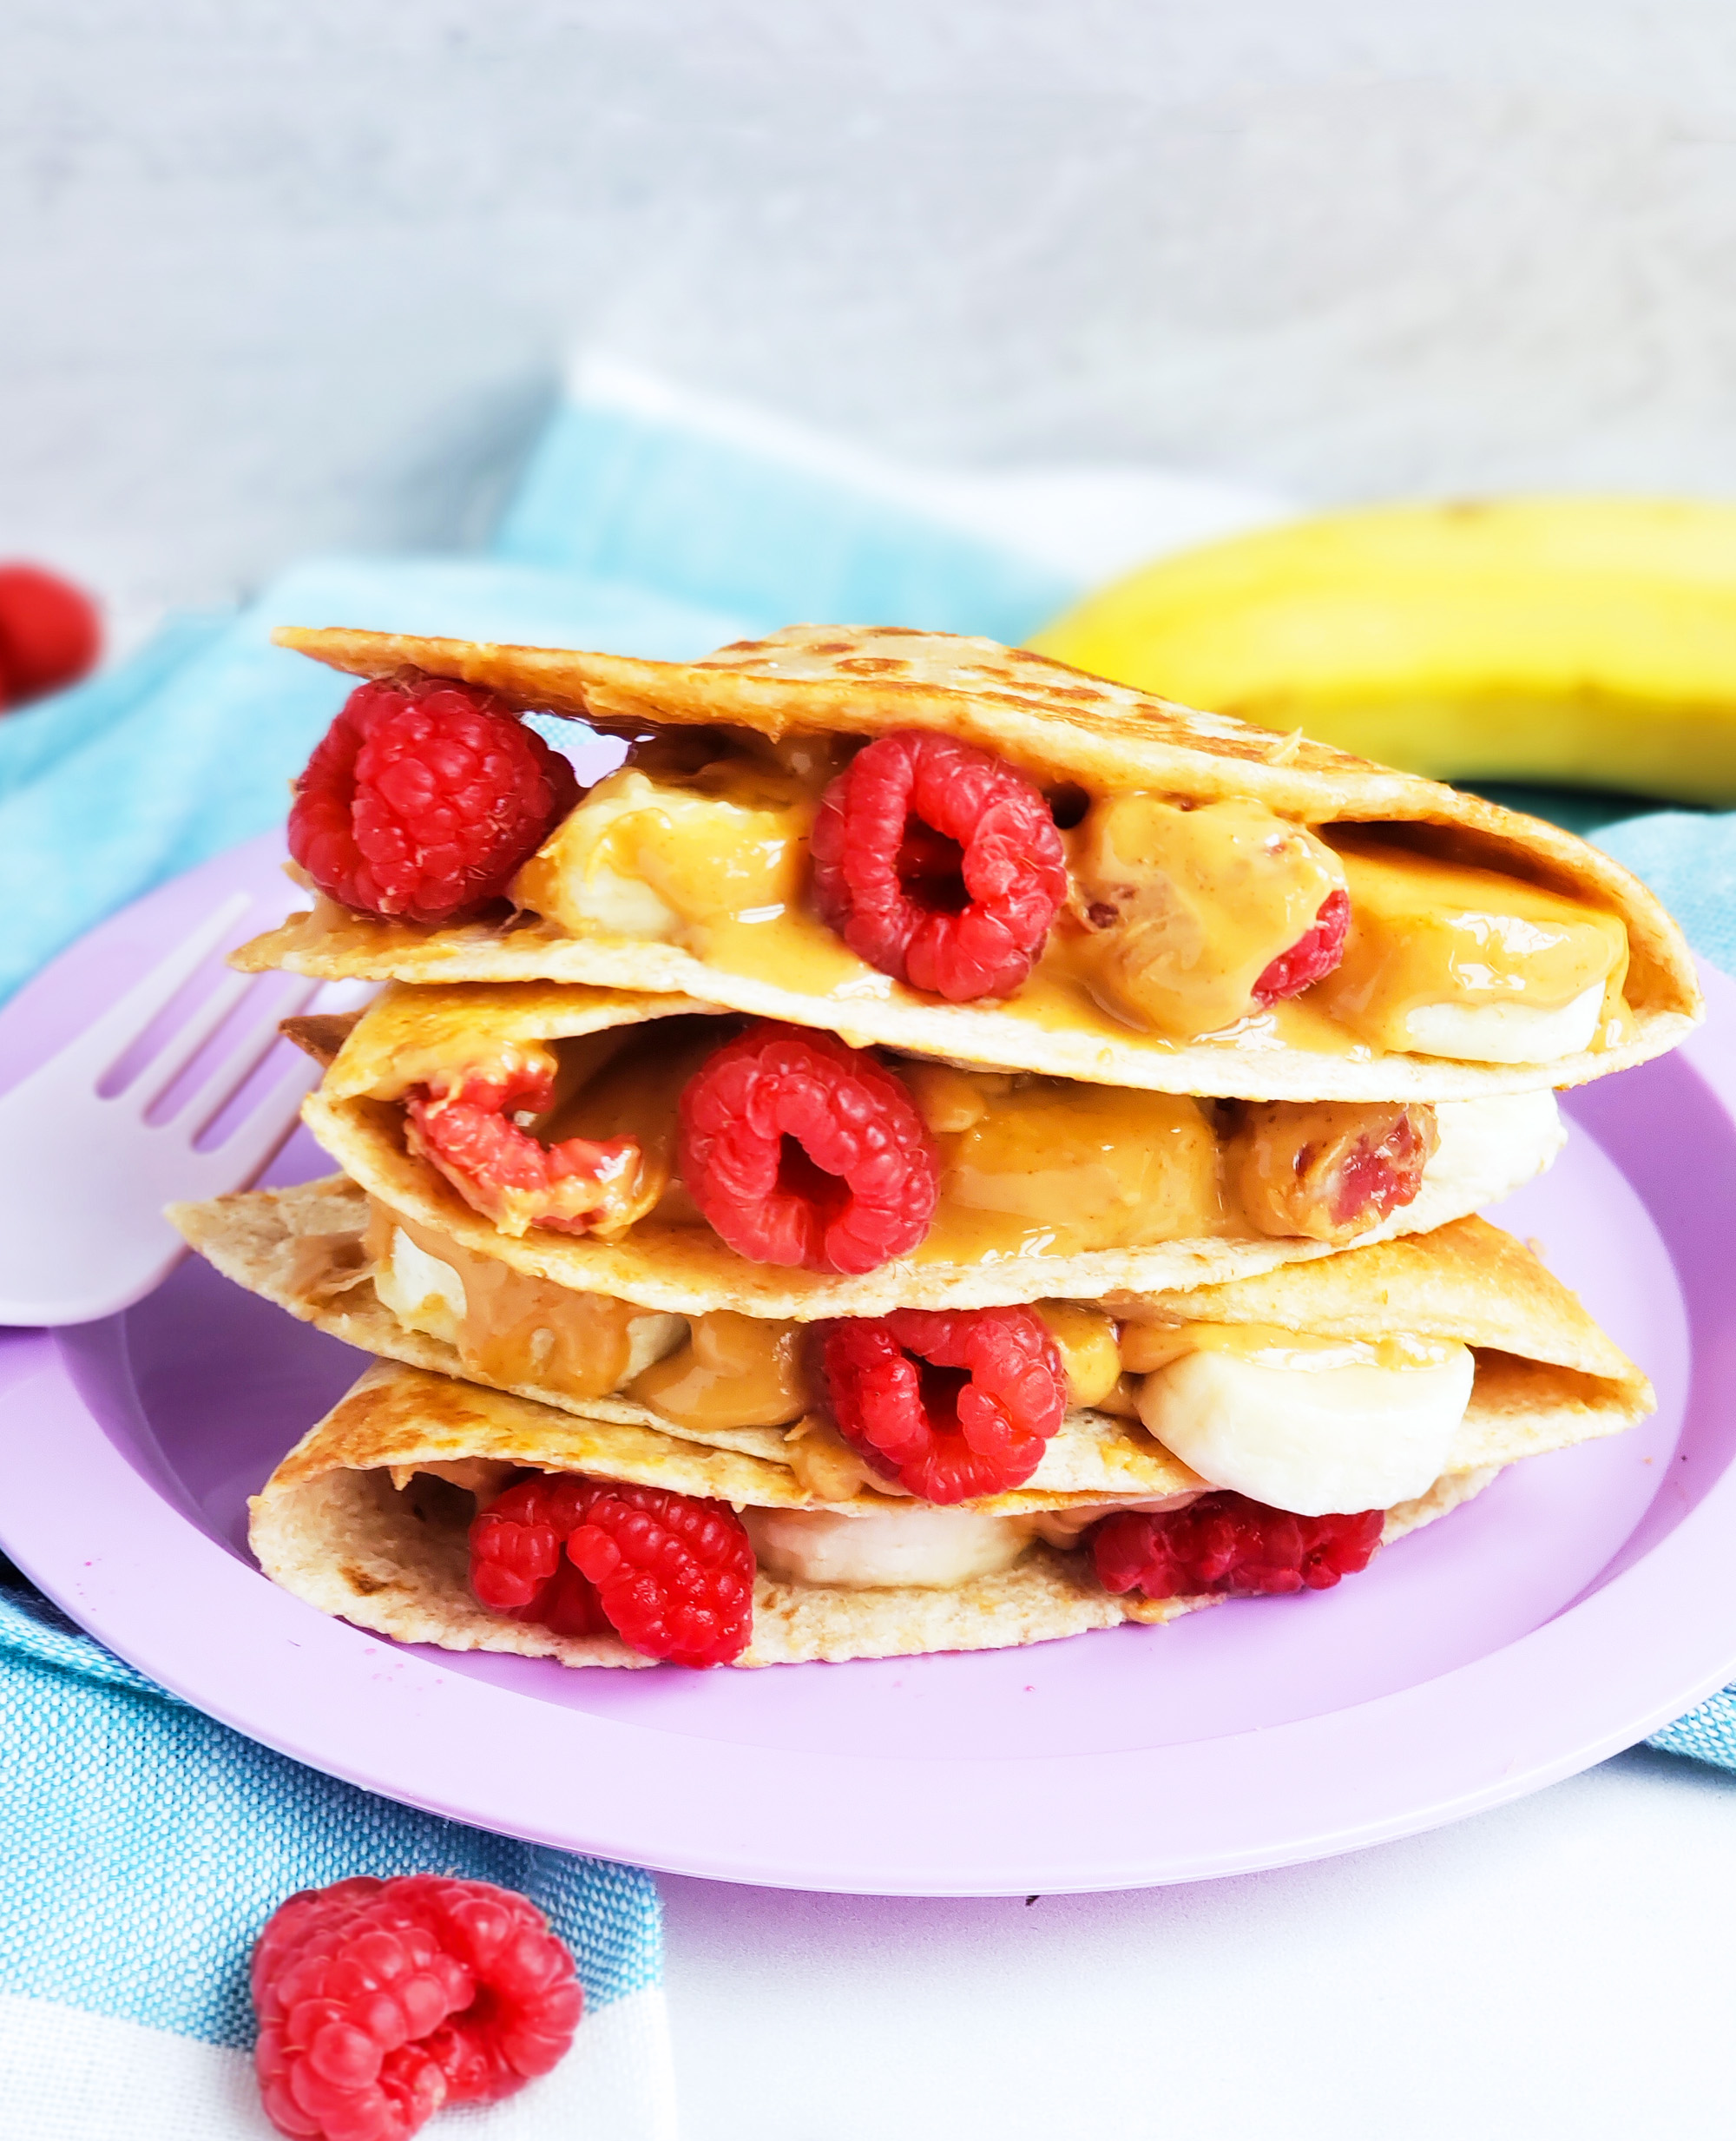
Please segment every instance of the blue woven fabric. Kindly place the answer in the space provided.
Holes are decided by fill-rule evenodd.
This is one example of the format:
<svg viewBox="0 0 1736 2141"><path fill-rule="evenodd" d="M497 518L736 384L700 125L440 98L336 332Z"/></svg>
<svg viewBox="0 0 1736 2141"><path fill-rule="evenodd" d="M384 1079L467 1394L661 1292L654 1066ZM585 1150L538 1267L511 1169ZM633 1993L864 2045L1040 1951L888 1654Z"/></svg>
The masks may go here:
<svg viewBox="0 0 1736 2141"><path fill-rule="evenodd" d="M0 1589L0 1794L6 1872L0 1884L0 1993L47 2000L218 2044L242 2046L252 2040L246 1960L261 1924L286 1894L355 1874L440 1871L494 1881L532 1896L572 1947L594 2007L660 1982L660 1904L650 1878L636 1870L575 1857L402 1808L256 1746L161 1690L76 1630L32 1591Z"/></svg>

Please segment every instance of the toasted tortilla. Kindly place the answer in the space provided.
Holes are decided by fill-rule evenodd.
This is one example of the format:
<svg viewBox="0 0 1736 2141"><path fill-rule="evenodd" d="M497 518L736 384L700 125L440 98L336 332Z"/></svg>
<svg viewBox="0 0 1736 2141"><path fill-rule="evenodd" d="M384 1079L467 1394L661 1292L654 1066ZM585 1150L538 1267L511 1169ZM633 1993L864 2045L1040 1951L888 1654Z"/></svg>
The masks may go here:
<svg viewBox="0 0 1736 2141"><path fill-rule="evenodd" d="M903 728L936 728L1001 753L1048 782L1151 791L1201 802L1251 796L1294 821L1384 827L1431 852L1534 881L1621 915L1628 931L1630 1038L1542 1065L1479 1064L1342 1046L1307 1048L1256 1019L1226 1036L1181 1044L1134 1033L1075 1001L1052 1005L1037 978L1003 1004L941 1004L869 968L812 917L804 939L825 988L802 987L778 971L748 972L667 944L569 936L535 922L433 928L354 915L323 900L235 955L246 971L283 966L310 975L425 982L553 980L685 995L911 1051L1149 1090L1270 1099L1440 1099L1575 1084L1648 1059L1679 1043L1701 1014L1687 945L1650 891L1610 858L1563 830L1419 777L1382 767L1325 746L1170 703L990 641L878 629L800 625L688 664L349 630L280 630L278 641L358 676L381 676L407 668L488 687L517 708L566 715L624 735L679 723L747 729L769 737L828 731L869 736Z"/></svg>
<svg viewBox="0 0 1736 2141"><path fill-rule="evenodd" d="M878 1314L895 1307L955 1308L1191 1288L1334 1255L1333 1244L1293 1237L1207 1237L1065 1255L1004 1254L956 1264L912 1255L852 1278L755 1262L735 1253L707 1228L643 1220L615 1242L536 1228L512 1238L470 1206L439 1171L406 1147L403 1112L388 1100L450 1061L452 1042L466 1037L481 1048L584 1034L707 1009L685 998L534 984L391 989L362 1016L303 1110L304 1120L334 1160L385 1202L475 1251L575 1290L605 1293L651 1308L692 1314L724 1308L767 1318L799 1320ZM1363 1243L1433 1229L1507 1196L1553 1160L1565 1135L1544 1093L1441 1104L1442 1142L1416 1199L1358 1238ZM1479 1110L1536 1111L1525 1139L1484 1139Z"/></svg>
<svg viewBox="0 0 1736 2141"><path fill-rule="evenodd" d="M1364 1248L1266 1277L1183 1294L1118 1301L1112 1306L1125 1319L1161 1322L1258 1322L1320 1335L1377 1338L1398 1333L1457 1340L1474 1348L1477 1367L1471 1399L1449 1456L1453 1472L1489 1467L1625 1430L1654 1409L1650 1384L1528 1248L1474 1217L1422 1237ZM405 1324L379 1300L363 1270L360 1243L369 1212L361 1191L339 1177L282 1190L243 1193L170 1210L186 1238L225 1275L365 1352L483 1388L483 1380L449 1342ZM808 1487L807 1446L818 1426L702 1429L681 1426L627 1397L575 1398L532 1381L494 1387L567 1416L575 1451L564 1466L779 1507L847 1507ZM1134 1421L1095 1410L1071 1410L1030 1480L1016 1491L969 1505L984 1513L1012 1514L1188 1492L1204 1482ZM667 1463L667 1445L685 1443L742 1466L743 1489L681 1485L664 1472L635 1470L647 1443L654 1466ZM886 1496L876 1492L863 1505L884 1506Z"/></svg>
<svg viewBox="0 0 1736 2141"><path fill-rule="evenodd" d="M378 1363L282 1462L251 1506L250 1542L266 1575L318 1609L401 1641L555 1658L568 1665L641 1666L654 1663L613 1638L573 1638L490 1613L475 1601L468 1585L468 1499L425 1477L395 1488L391 1471L480 1455L559 1471L583 1465L594 1474L668 1486L681 1492L754 1503L761 1469L734 1455L669 1442L653 1476L648 1475L648 1437L607 1457L567 1413L405 1367ZM1221 1600L1213 1596L1152 1602L1113 1597L1097 1583L1086 1555L1037 1545L1010 1569L951 1589L850 1590L757 1578L753 1643L734 1663L750 1666L1013 1647L1113 1626L1125 1620L1164 1621ZM1382 1542L1404 1536L1481 1491L1496 1474L1487 1468L1445 1475L1427 1494L1390 1512Z"/></svg>

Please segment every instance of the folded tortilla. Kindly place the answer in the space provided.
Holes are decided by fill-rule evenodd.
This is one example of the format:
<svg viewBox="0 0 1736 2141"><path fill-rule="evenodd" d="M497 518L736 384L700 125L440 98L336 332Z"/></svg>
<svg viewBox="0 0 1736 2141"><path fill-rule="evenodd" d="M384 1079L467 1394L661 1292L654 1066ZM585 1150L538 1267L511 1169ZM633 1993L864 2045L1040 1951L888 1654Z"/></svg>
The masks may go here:
<svg viewBox="0 0 1736 2141"><path fill-rule="evenodd" d="M786 1506L779 1468L736 1453L702 1449L639 1428L604 1425L409 1367L377 1364L281 1463L251 1506L250 1544L268 1577L319 1610L401 1641L555 1658L566 1664L634 1667L655 1663L612 1637L573 1638L491 1613L475 1601L468 1584L469 1495L415 1468L475 1456L648 1485L749 1506ZM949 1589L856 1590L756 1578L753 1638L736 1664L750 1666L1013 1647L1134 1621L1161 1622L1221 1600L1213 1596L1153 1601L1112 1596L1097 1583L1086 1554L1034 1545L1012 1568ZM1496 1467L1446 1475L1426 1494L1389 1512L1384 1544L1434 1520L1489 1485Z"/></svg>
<svg viewBox="0 0 1736 2141"><path fill-rule="evenodd" d="M1650 1383L1528 1248L1483 1221L1471 1217L1437 1230L1218 1287L1113 1299L1105 1305L1126 1321L1256 1323L1322 1336L1374 1339L1401 1334L1463 1342L1476 1354L1476 1383L1447 1461L1453 1473L1485 1469L1625 1430L1654 1409ZM358 1188L339 1177L281 1190L242 1193L170 1210L185 1237L225 1275L363 1351L450 1379L468 1378L473 1393L486 1380L445 1341L406 1325L380 1301L365 1273L361 1244L369 1208ZM566 1434L636 1437L707 1449L779 1475L779 1492L727 1496L802 1509L838 1506L826 1487L842 1445L821 1416L788 1427L692 1427L625 1397L575 1398L531 1380L499 1387L567 1417ZM1135 1421L1100 1411L1073 1409L1023 1488L967 1505L986 1513L1014 1514L1119 1499L1149 1499L1199 1488L1205 1483Z"/></svg>
<svg viewBox="0 0 1736 2141"><path fill-rule="evenodd" d="M1679 1043L1700 1016L1700 995L1680 932L1644 886L1601 852L1554 826L1306 740L1183 708L990 641L875 628L799 626L687 664L352 630L282 630L278 640L355 675L377 677L410 668L487 687L519 708L562 714L626 735L681 724L750 730L773 739L800 732L870 736L910 727L942 731L1003 754L1039 780L1100 790L1145 790L1196 803L1247 797L1305 825L1384 827L1426 851L1537 883L1621 916L1628 933L1630 1031L1621 1044L1536 1064L1475 1064L1345 1046L1310 1049L1271 1035L1178 1042L1141 1034L1073 999L1050 1003L1036 978L1003 1002L945 1004L901 985L861 962L812 917L802 917L806 986L775 959L697 955L672 944L566 934L538 921L433 928L352 914L324 900L236 955L242 968L419 982L556 980L687 996L911 1051L1132 1087L1262 1099L1443 1099L1574 1084L1651 1058Z"/></svg>
<svg viewBox="0 0 1736 2141"><path fill-rule="evenodd" d="M670 1225L650 1215L613 1242L537 1228L514 1238L469 1205L439 1171L406 1147L403 1110L389 1098L451 1061L454 1044L468 1041L483 1051L516 1043L584 1035L709 1009L688 998L544 984L396 989L380 998L351 1033L302 1113L311 1130L345 1171L389 1205L470 1249L558 1284L682 1314L727 1308L766 1318L800 1320L878 1314L895 1307L957 1308L1197 1287L1335 1254L1334 1244L1297 1237L1202 1237L1070 1254L1001 1254L960 1263L930 1261L920 1251L853 1278L753 1262L735 1253L706 1226ZM1430 1230L1506 1196L1550 1163L1564 1136L1548 1090L1439 1103L1440 1144L1415 1199L1358 1239L1363 1242Z"/></svg>

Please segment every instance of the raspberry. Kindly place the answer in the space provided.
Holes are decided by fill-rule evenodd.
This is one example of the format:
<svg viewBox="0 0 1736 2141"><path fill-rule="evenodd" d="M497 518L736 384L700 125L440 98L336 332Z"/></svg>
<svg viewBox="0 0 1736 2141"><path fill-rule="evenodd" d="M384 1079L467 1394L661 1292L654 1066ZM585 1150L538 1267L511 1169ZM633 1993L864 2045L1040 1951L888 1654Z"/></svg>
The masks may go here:
<svg viewBox="0 0 1736 2141"><path fill-rule="evenodd" d="M840 1321L827 1329L821 1357L833 1413L840 1433L878 1472L931 1504L957 1503L1010 1490L1029 1479L1066 1413L1066 1380L1055 1342L1039 1316L1026 1308L944 1311L898 1310L878 1319Z"/></svg>
<svg viewBox="0 0 1736 2141"><path fill-rule="evenodd" d="M613 1632L640 1654L694 1668L726 1663L739 1656L752 1635L755 1558L744 1525L726 1505L657 1489L563 1474L537 1475L510 1487L473 1521L470 1536L471 1589L481 1604L496 1612L573 1637Z"/></svg>
<svg viewBox="0 0 1736 2141"><path fill-rule="evenodd" d="M1167 1512L1120 1512L1103 1519L1088 1534L1095 1571L1108 1591L1119 1594L1135 1589L1152 1599L1216 1593L1278 1594L1333 1587L1343 1576L1365 1569L1380 1543L1384 1512L1303 1517L1257 1503L1230 1491L1208 1492L1184 1508Z"/></svg>
<svg viewBox="0 0 1736 2141"><path fill-rule="evenodd" d="M534 1059L503 1069L496 1077L470 1072L454 1084L412 1087L405 1098L408 1146L439 1169L471 1206L510 1234L522 1234L529 1224L582 1234L601 1224L625 1224L641 1173L641 1147L632 1137L596 1143L576 1136L545 1147L510 1118L516 1112L542 1113L552 1101L555 1074L553 1059Z"/></svg>
<svg viewBox="0 0 1736 2141"><path fill-rule="evenodd" d="M1334 970L1342 959L1351 911L1348 893L1338 887L1329 894L1318 910L1315 923L1291 948L1273 960L1258 978L1252 993L1255 1007L1264 1009L1275 1001L1293 996Z"/></svg>
<svg viewBox="0 0 1736 2141"><path fill-rule="evenodd" d="M526 1898L483 1882L417 1874L387 1881L362 1876L291 1897L270 1918L253 1951L250 1976L260 2028L253 2056L266 2114L281 2134L335 2141L406 2141L442 2105L497 2102L551 2069L570 2047L583 2000L570 1953Z"/></svg>
<svg viewBox="0 0 1736 2141"><path fill-rule="evenodd" d="M320 891L353 910L432 924L464 919L504 893L513 875L575 803L579 790L571 766L494 695L467 685L412 675L363 685L350 695L299 780L289 820L290 851Z"/></svg>
<svg viewBox="0 0 1736 2141"><path fill-rule="evenodd" d="M860 959L910 985L958 1001L1009 992L1025 980L1068 891L1064 852L1049 805L1036 787L1003 760L950 737L904 730L868 744L825 792L812 835L814 896L820 915Z"/></svg>
<svg viewBox="0 0 1736 2141"><path fill-rule="evenodd" d="M687 1188L706 1220L733 1250L757 1262L849 1274L863 1274L914 1249L926 1235L938 1196L938 1166L932 1142L907 1089L871 1056L825 1034L762 1021L717 1050L687 1084L680 1102L681 1167Z"/></svg>
<svg viewBox="0 0 1736 2141"><path fill-rule="evenodd" d="M16 563L0 566L0 706L24 702L77 682L93 667L100 647L101 629L96 608L78 587L35 565Z"/></svg>
<svg viewBox="0 0 1736 2141"><path fill-rule="evenodd" d="M1420 1189L1424 1171L1440 1142L1432 1110L1424 1106L1401 1108L1381 1136L1370 1130L1352 1143L1341 1162L1332 1202L1332 1217L1339 1225L1364 1229L1386 1219L1394 1209L1413 1202Z"/></svg>

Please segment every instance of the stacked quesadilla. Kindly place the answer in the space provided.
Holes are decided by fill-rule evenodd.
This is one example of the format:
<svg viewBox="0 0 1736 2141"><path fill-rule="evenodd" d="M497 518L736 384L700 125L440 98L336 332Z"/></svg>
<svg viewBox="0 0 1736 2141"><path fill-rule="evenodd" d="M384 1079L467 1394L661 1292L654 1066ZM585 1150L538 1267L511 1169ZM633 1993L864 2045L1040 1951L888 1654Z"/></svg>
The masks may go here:
<svg viewBox="0 0 1736 2141"><path fill-rule="evenodd" d="M1548 1166L1563 1136L1552 1092L1661 1053L1700 1016L1686 947L1655 900L1609 859L1553 827L1307 741L1179 708L987 641L805 626L686 665L334 630L281 636L364 682L303 778L291 839L316 899L238 962L385 985L358 1019L292 1022L326 1070L305 1117L342 1172L323 1182L177 1209L182 1231L224 1274L374 1356L358 1385L279 1466L253 1505L253 1545L266 1573L322 1609L400 1638L602 1663L765 1663L1004 1646L1353 1578L1383 1546L1478 1492L1508 1463L1628 1426L1651 1408L1649 1385L1529 1250L1474 1215ZM577 794L523 715L570 716L626 741L620 769Z"/></svg>

